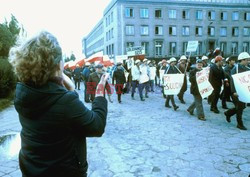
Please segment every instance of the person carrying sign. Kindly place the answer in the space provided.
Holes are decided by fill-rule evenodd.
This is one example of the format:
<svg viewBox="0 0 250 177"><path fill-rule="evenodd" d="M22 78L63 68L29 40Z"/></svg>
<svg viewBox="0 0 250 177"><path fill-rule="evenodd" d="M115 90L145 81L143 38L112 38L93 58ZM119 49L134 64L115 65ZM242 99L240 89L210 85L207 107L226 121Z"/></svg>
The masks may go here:
<svg viewBox="0 0 250 177"><path fill-rule="evenodd" d="M169 67L166 69L164 74L176 74L181 73L179 69L176 66L177 61L176 58L172 57L169 61L170 63ZM169 101L171 100L172 106L173 106L175 111L180 107L175 104L174 95L167 95L166 98L165 107L170 108L172 107L169 105Z"/></svg>
<svg viewBox="0 0 250 177"><path fill-rule="evenodd" d="M227 82L226 84L228 84L228 80L229 79L225 78L224 72L222 68L223 62L223 58L221 56L217 56L215 59L215 64L210 67L209 80L214 89L212 94L211 103L210 111L214 111L213 112L218 114L219 112L218 108L217 107L218 100L220 96L221 89L223 81Z"/></svg>
<svg viewBox="0 0 250 177"><path fill-rule="evenodd" d="M113 86L115 82L113 81L116 81L115 87L117 95L118 95L118 102L121 103L121 97L123 90L124 83L126 83L126 79L125 74L122 68L122 64L121 62L117 62L117 67L113 74L112 81Z"/></svg>
<svg viewBox="0 0 250 177"><path fill-rule="evenodd" d="M237 94L233 80L232 78L231 81L231 90L234 106L235 104L235 107L224 112L227 122L231 123L231 117L236 114L237 122L237 128L241 129L242 130L247 130L247 129L244 125L242 119L243 110L246 108L246 103L239 101L238 96L238 92ZM244 72L249 71L250 69L248 66L248 62L250 61L250 55L246 52L242 52L238 57L238 59L239 63L232 69L231 73L232 75Z"/></svg>
<svg viewBox="0 0 250 177"><path fill-rule="evenodd" d="M167 68L167 62L164 58L161 62L162 64L160 67L159 71L159 75L160 85L162 88L163 97L166 98L166 95L164 93L164 88L163 84L164 84L163 76Z"/></svg>
<svg viewBox="0 0 250 177"><path fill-rule="evenodd" d="M140 74L141 76L140 67L140 60L136 60L135 63L134 67L133 65L131 72L132 70L131 74L132 72L132 91L131 96L134 101L135 97L134 99L134 92L135 94L136 87L138 87L139 93L141 100L141 101L145 101L144 97L143 99L142 90L142 84L140 82Z"/></svg>
<svg viewBox="0 0 250 177"><path fill-rule="evenodd" d="M190 71L189 80L191 84L190 91L190 93L194 96L194 100L192 104L191 104L187 110L190 114L191 115L193 115L194 109L196 109L198 119L201 120L205 121L206 120L205 118L203 106L201 94L200 94L197 82L197 78L196 73L201 71L203 66L203 61L200 59L199 58L196 62L196 68Z"/></svg>
<svg viewBox="0 0 250 177"><path fill-rule="evenodd" d="M146 59L144 59L142 64L140 66L140 70L141 74L140 77L140 84L143 84L139 86L143 86L141 88L141 92L142 94L144 87L145 89L145 98L148 98L149 86L149 67L147 63L149 61ZM143 97L142 95L141 98Z"/></svg>

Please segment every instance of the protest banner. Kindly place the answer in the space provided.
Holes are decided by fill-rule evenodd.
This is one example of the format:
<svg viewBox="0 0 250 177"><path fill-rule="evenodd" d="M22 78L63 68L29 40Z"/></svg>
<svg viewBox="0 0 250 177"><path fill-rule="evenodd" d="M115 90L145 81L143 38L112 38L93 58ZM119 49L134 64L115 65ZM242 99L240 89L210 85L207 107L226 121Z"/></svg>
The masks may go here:
<svg viewBox="0 0 250 177"><path fill-rule="evenodd" d="M239 100L242 102L246 103L250 103L250 71L245 71L247 72L244 72L232 75L233 80L236 91L239 96Z"/></svg>
<svg viewBox="0 0 250 177"><path fill-rule="evenodd" d="M177 95L180 91L184 82L184 74L164 74L163 78L164 84L164 94L167 95Z"/></svg>
<svg viewBox="0 0 250 177"><path fill-rule="evenodd" d="M211 68L207 67L205 68L201 71L196 73L196 79L199 91L202 98L205 98L209 96L213 91L214 90L212 86L209 81L209 73L210 69Z"/></svg>
<svg viewBox="0 0 250 177"><path fill-rule="evenodd" d="M199 43L197 42L199 41L188 41L187 49L186 52L195 52L197 49Z"/></svg>

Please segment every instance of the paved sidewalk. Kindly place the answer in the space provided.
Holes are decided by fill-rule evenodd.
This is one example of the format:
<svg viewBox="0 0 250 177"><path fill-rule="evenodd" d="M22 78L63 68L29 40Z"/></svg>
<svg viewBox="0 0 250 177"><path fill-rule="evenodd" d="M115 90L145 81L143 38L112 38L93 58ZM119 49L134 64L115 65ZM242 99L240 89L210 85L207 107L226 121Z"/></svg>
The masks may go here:
<svg viewBox="0 0 250 177"><path fill-rule="evenodd" d="M89 176L94 177L172 177L248 177L250 173L250 110L248 106L245 110L243 118L248 131L242 131L236 128L236 121L234 117L229 125L226 121L219 103L220 114L215 114L209 111L209 106L204 99L204 107L207 121L200 121L195 117L188 114L186 110L192 101L192 97L187 90L185 97L187 103L183 105L176 99L177 104L181 107L178 111L164 107L164 100L159 92L150 94L148 99L144 102L139 101L138 92L135 96L136 100L131 100L129 93L122 96L122 104L117 104L116 95L112 95L114 103L109 103L109 110L106 131L102 138L88 138L88 148ZM21 128L18 119L18 118L13 106L0 113L0 136L14 132L19 132ZM21 177L18 167L17 155L11 158L2 158L0 155L0 177ZM79 91L83 101L83 89ZM87 107L92 107L88 103ZM230 108L233 105L228 104Z"/></svg>

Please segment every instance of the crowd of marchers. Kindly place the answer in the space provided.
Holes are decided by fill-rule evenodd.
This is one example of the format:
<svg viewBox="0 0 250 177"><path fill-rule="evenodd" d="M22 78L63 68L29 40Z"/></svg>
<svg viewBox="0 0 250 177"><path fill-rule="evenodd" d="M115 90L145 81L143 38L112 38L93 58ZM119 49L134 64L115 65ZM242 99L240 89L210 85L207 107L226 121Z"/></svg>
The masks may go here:
<svg viewBox="0 0 250 177"><path fill-rule="evenodd" d="M206 121L203 105L203 100L199 91L196 77L198 76L195 74L205 68L209 67L209 81L214 89L211 95L205 98L210 106L210 110L216 114L220 113L217 105L220 98L221 100L222 108L226 110L224 114L227 122L231 122L231 117L236 114L237 124L237 128L244 130L248 129L244 125L242 119L243 110L247 107L247 103L242 102L238 99L238 95L233 82L232 75L250 70L250 56L247 52L243 52L237 57L232 57L224 58L219 55L215 56L210 60L206 55L196 59L195 63L191 63L189 58L183 55L178 60L173 57L168 60L163 59L157 63L155 60L142 59L142 60L130 58L128 61L118 62L112 67L105 67L101 64L85 63L84 67L77 66L73 71L67 70L64 71L66 75L73 78L75 82L75 89L80 90L80 82L83 81L84 85L84 94L85 102L88 103L93 102L95 96L97 83L98 84L103 73L109 73L111 77L110 81L106 83L105 88L108 98L112 103L111 96L114 92L117 94L118 102L121 103L122 94L131 93L131 99L136 100L135 92L139 94L139 98L142 102L149 98L149 93L155 92L155 88L161 88L163 98L166 99L165 104L165 108L173 108L176 112L180 106L176 105L174 95L166 95L164 92L164 74L184 74L184 81L182 86L178 95L176 95L182 104L186 104L184 94L188 88L188 79L191 84L190 92L193 96L194 100L187 110L192 116L196 108L196 114L199 120ZM229 109L226 102L233 102L234 107Z"/></svg>

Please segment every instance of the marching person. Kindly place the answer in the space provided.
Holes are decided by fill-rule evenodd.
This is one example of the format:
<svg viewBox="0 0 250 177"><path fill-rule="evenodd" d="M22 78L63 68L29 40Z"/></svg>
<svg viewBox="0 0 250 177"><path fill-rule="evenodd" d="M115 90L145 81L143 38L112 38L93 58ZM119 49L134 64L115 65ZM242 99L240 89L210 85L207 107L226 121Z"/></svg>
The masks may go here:
<svg viewBox="0 0 250 177"><path fill-rule="evenodd" d="M77 89L80 90L81 75L81 69L78 63L76 66L76 67L73 72L73 77L75 84L75 89L79 88Z"/></svg>
<svg viewBox="0 0 250 177"><path fill-rule="evenodd" d="M208 57L204 55L203 57L202 55L203 68L204 66L204 68L208 66L208 60L209 58Z"/></svg>
<svg viewBox="0 0 250 177"><path fill-rule="evenodd" d="M160 85L162 88L163 99L164 98L166 98L166 96L164 92L164 88L163 84L164 84L163 76L165 72L168 67L167 64L169 63L164 59L161 61L162 65L159 71L160 81Z"/></svg>
<svg viewBox="0 0 250 177"><path fill-rule="evenodd" d="M90 67L91 65L88 61L87 63L86 61L85 66L82 73L84 84L84 99L86 103L90 103L90 95L87 91L87 83L89 79L89 77L91 73Z"/></svg>
<svg viewBox="0 0 250 177"><path fill-rule="evenodd" d="M180 72L176 66L177 61L176 58L172 57L169 61L170 63L169 67L166 69L165 74L176 74L180 73ZM174 95L167 95L166 98L165 107L170 108L172 107L169 104L170 99L172 104L172 105L175 111L180 107L175 104Z"/></svg>
<svg viewBox="0 0 250 177"><path fill-rule="evenodd" d="M97 85L100 81L101 78L104 73L103 70L103 65L101 64L99 64L95 66L96 70L95 72L90 74L89 79L87 85L87 92L91 93L90 94L90 98L92 102L94 101L96 92ZM110 85L106 81L105 88L108 94L109 99L110 101L111 90Z"/></svg>
<svg viewBox="0 0 250 177"><path fill-rule="evenodd" d="M160 86L160 69L162 65L162 62L161 61L157 64L156 69L156 81L155 84L156 82L156 86Z"/></svg>
<svg viewBox="0 0 250 177"><path fill-rule="evenodd" d="M230 101L231 94L231 90L230 86L231 88L230 81L229 83L228 81L229 85L224 84L224 90L222 92L222 108L224 109L228 109L226 102L229 101ZM229 82L231 78L231 72L235 64L235 59L232 57L228 57L226 60L227 64L224 69L224 73L226 78L227 78Z"/></svg>
<svg viewBox="0 0 250 177"><path fill-rule="evenodd" d="M79 96L75 90L72 82L63 72L64 63L61 48L56 38L51 34L45 31L43 31L22 44L17 48L13 48L10 53L10 61L20 82L17 83L14 103L22 127L20 135L21 139L21 148L19 154L19 163L21 172L23 177L87 177L87 171L88 167L87 158L87 150L86 137L100 137L104 132L106 124L107 112L107 101L103 96L104 90L100 86L106 82L108 75L103 75L97 87L98 89L102 89L97 94L92 106L92 110L87 109L79 98Z"/></svg>
<svg viewBox="0 0 250 177"><path fill-rule="evenodd" d="M124 84L126 83L126 79L124 71L122 67L122 63L121 62L117 62L117 67L113 74L112 83L114 85L115 85L116 92L118 96L118 102L121 103L121 97L123 90ZM116 80L116 84L115 82Z"/></svg>
<svg viewBox="0 0 250 177"><path fill-rule="evenodd" d="M149 75L150 82L149 80L150 84L150 91L153 92L154 92L154 84L156 76L156 68L154 64L154 63L149 61L149 68L150 72Z"/></svg>
<svg viewBox="0 0 250 177"><path fill-rule="evenodd" d="M141 73L140 78L140 82L142 85L142 93L145 87L145 98L148 98L149 86L149 68L147 64L148 60L146 59L144 59L142 64L140 66L140 71Z"/></svg>
<svg viewBox="0 0 250 177"><path fill-rule="evenodd" d="M215 64L210 67L209 78L209 82L210 82L214 89L212 93L211 102L211 104L210 111L214 111L213 112L218 114L219 112L217 105L218 101L218 100L220 96L221 89L223 82L226 82L226 85L228 85L228 79L226 78L225 77L223 69L222 70L223 60L222 62L223 58L220 56L216 56L215 60Z"/></svg>
<svg viewBox="0 0 250 177"><path fill-rule="evenodd" d="M190 91L191 94L193 95L194 99L193 103L191 104L187 110L190 114L191 115L193 115L194 109L196 109L198 119L201 120L205 121L206 120L205 118L204 111L203 107L202 98L199 91L198 86L196 79L196 73L201 71L203 67L203 63L201 59L198 59L196 62L196 68L190 71L189 80L191 84Z"/></svg>
<svg viewBox="0 0 250 177"><path fill-rule="evenodd" d="M137 86L138 88L139 94L141 101L145 101L145 98L144 100L142 92L143 84L140 83L140 75L141 77L140 67L141 63L140 60L137 59L135 62L135 64L132 68L132 91L131 96L134 101L135 97L134 99L134 94Z"/></svg>
<svg viewBox="0 0 250 177"><path fill-rule="evenodd" d="M237 122L237 128L241 129L242 130L246 130L248 129L244 126L242 118L243 112L243 111L246 107L246 103L242 102L238 99L238 94L236 91L234 83L232 77L231 79L231 90L234 106L235 104L235 107L231 109L229 109L225 112L224 113L226 117L227 122L231 123L231 117L236 114ZM250 63L250 55L246 52L242 52L238 57L238 59L239 63L235 66L234 67L231 72L232 75L244 72L249 71L250 69L248 66L248 63Z"/></svg>
<svg viewBox="0 0 250 177"><path fill-rule="evenodd" d="M179 62L177 66L180 71L184 74L184 82L180 91L178 95L177 96L182 104L186 104L185 103L183 96L184 98L184 94L187 89L187 80L186 71L188 66L187 59L185 55L183 55L182 57L181 55Z"/></svg>

